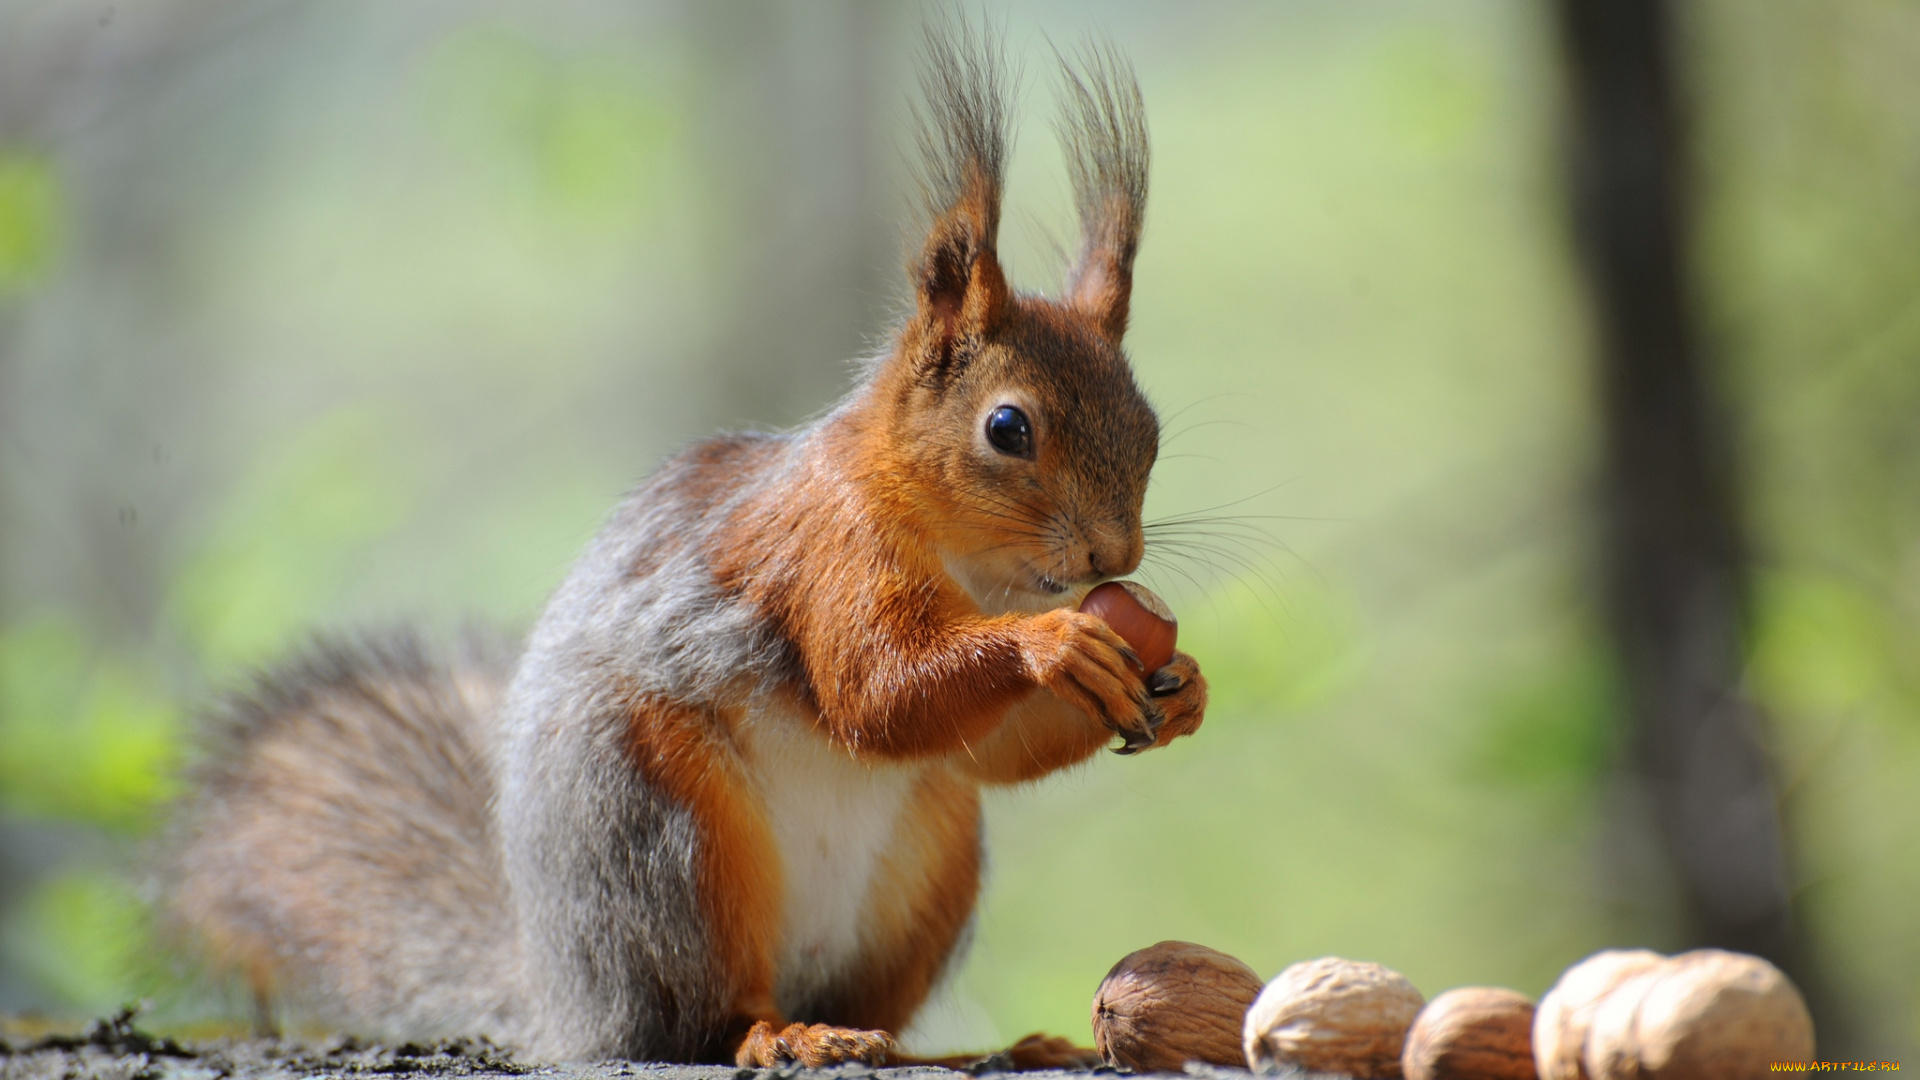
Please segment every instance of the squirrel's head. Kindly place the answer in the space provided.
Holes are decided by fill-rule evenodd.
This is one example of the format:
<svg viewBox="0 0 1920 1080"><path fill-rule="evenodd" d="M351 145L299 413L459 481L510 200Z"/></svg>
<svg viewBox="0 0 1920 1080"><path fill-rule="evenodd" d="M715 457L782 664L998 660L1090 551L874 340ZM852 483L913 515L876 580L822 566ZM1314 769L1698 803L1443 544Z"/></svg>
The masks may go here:
<svg viewBox="0 0 1920 1080"><path fill-rule="evenodd" d="M952 28L930 31L923 81L927 110L920 117L930 228L909 270L916 304L870 387L885 423L890 454L915 503L936 509L921 519L954 578L987 609L1041 609L1073 603L1094 583L1133 572L1143 556L1142 506L1160 435L1157 416L1135 383L1122 344L1146 190L1147 142L1139 91L1130 68L1110 50L1088 49L1078 66L1063 61L1066 116L1059 129L1068 153L1081 227L1080 249L1061 299L1012 292L995 254L1008 114L1000 59L989 35Z"/></svg>

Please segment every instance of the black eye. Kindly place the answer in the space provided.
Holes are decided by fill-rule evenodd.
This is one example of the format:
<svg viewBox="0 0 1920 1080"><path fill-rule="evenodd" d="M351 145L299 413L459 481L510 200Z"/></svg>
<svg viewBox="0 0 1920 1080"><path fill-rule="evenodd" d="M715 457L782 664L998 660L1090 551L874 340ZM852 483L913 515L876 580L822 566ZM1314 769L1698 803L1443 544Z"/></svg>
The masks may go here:
<svg viewBox="0 0 1920 1080"><path fill-rule="evenodd" d="M986 432L989 442L1000 452L1013 456L1030 457L1033 452L1033 439L1030 421L1022 410L1013 406L1003 405L996 408L988 417L986 423Z"/></svg>

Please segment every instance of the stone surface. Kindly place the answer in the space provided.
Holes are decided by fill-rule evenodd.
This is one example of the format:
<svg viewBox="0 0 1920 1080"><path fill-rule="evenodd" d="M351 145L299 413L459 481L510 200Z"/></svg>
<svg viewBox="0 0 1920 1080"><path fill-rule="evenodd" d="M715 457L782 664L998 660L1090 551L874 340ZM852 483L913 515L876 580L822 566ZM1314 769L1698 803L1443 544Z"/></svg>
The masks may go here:
<svg viewBox="0 0 1920 1080"><path fill-rule="evenodd" d="M551 1065L524 1063L484 1040L386 1044L344 1037L183 1040L150 1034L132 1025L130 1013L96 1023L80 1033L43 1033L44 1024L13 1023L0 1016L0 1080L388 1080L455 1078L549 1078L553 1080L970 1080L975 1076L1001 1075L989 1068L970 1072L931 1067L803 1069L748 1069L621 1061ZM1048 1070L1016 1074L1036 1080L1085 1080L1131 1074L1105 1067L1089 1071ZM1252 1080L1252 1074L1240 1069L1209 1068L1188 1073L1206 1080ZM1286 1073L1282 1080L1346 1080L1338 1076Z"/></svg>
<svg viewBox="0 0 1920 1080"><path fill-rule="evenodd" d="M22 1025L0 1023L0 1080L389 1080L456 1078L540 1078L547 1080L971 1080L972 1076L1014 1075L1035 1080L1093 1080L1133 1074L1105 1067L1083 1072L1052 1070L1016 1074L974 1073L932 1067L803 1069L747 1069L619 1061L590 1064L535 1065L518 1061L501 1049L481 1040L386 1044L348 1038L178 1040L141 1031L127 1013L96 1023L80 1034L24 1034ZM1254 1080L1247 1070L1191 1065L1185 1073L1200 1080ZM1286 1069L1273 1074L1283 1080L1349 1080L1343 1076Z"/></svg>

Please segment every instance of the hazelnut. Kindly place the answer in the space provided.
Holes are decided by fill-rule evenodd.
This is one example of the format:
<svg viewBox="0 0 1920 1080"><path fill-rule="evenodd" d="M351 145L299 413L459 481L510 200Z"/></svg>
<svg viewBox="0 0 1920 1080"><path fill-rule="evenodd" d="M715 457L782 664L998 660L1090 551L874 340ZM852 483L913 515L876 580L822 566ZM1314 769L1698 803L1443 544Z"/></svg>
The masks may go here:
<svg viewBox="0 0 1920 1080"><path fill-rule="evenodd" d="M1411 1025L1401 1059L1405 1080L1536 1080L1531 1038L1535 1009L1532 1000L1513 990L1488 987L1468 987L1447 991L1429 1002Z"/></svg>
<svg viewBox="0 0 1920 1080"><path fill-rule="evenodd" d="M1401 1077L1401 1057L1409 1027L1424 1005L1423 997L1404 976L1377 964L1328 957L1294 964L1265 986L1245 1017L1244 1046L1248 1065L1256 1071L1271 1071L1284 1066L1349 1075L1359 1080Z"/></svg>
<svg viewBox="0 0 1920 1080"><path fill-rule="evenodd" d="M1234 1067L1243 1064L1241 1037L1243 1017L1261 988L1260 978L1247 965L1223 953L1188 942L1165 941L1127 955L1110 970L1098 988L1091 1010L1095 1047L1107 1064L1143 1071L1180 1071L1189 1060Z"/></svg>
<svg viewBox="0 0 1920 1080"><path fill-rule="evenodd" d="M1142 677L1170 663L1174 653L1178 621L1165 603L1146 587L1130 581L1114 581L1102 584L1089 592L1080 604L1079 611L1098 616L1132 647L1139 659Z"/></svg>
<svg viewBox="0 0 1920 1080"><path fill-rule="evenodd" d="M1812 1059L1815 1047L1811 1018L1797 989L1776 967L1759 957L1705 948L1677 956L1614 990L1595 1018L1586 1053L1586 1066L1593 1080L1725 1080L1762 1075L1771 1061Z"/></svg>
<svg viewBox="0 0 1920 1080"><path fill-rule="evenodd" d="M1539 1080L1593 1080L1585 1071L1582 1056L1594 1012L1610 991L1635 975L1665 962L1660 954L1647 950L1607 950L1593 954L1568 969L1541 1000L1534 1020L1532 1041Z"/></svg>

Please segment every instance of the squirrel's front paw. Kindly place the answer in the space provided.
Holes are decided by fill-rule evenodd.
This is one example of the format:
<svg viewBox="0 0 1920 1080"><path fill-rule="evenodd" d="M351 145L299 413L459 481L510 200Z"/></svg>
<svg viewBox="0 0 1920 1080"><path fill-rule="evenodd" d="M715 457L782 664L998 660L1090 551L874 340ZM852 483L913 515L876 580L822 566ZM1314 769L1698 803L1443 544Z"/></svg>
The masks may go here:
<svg viewBox="0 0 1920 1080"><path fill-rule="evenodd" d="M1154 744L1161 747L1175 738L1194 732L1201 724L1208 697L1207 685L1195 660L1189 655L1176 652L1172 660L1148 676L1147 685L1151 698L1166 719Z"/></svg>
<svg viewBox="0 0 1920 1080"><path fill-rule="evenodd" d="M884 1063L894 1046L893 1038L886 1032L838 1027L830 1025L793 1023L778 1032L765 1020L754 1023L736 1053L736 1064L745 1068L776 1068L795 1063L811 1068L820 1068L856 1061L876 1066Z"/></svg>
<svg viewBox="0 0 1920 1080"><path fill-rule="evenodd" d="M1161 710L1136 672L1137 659L1132 648L1099 617L1070 610L1053 610L1032 619L1035 640L1028 650L1027 661L1037 682L1062 699L1124 738L1120 753L1131 753L1154 745L1165 720Z"/></svg>

